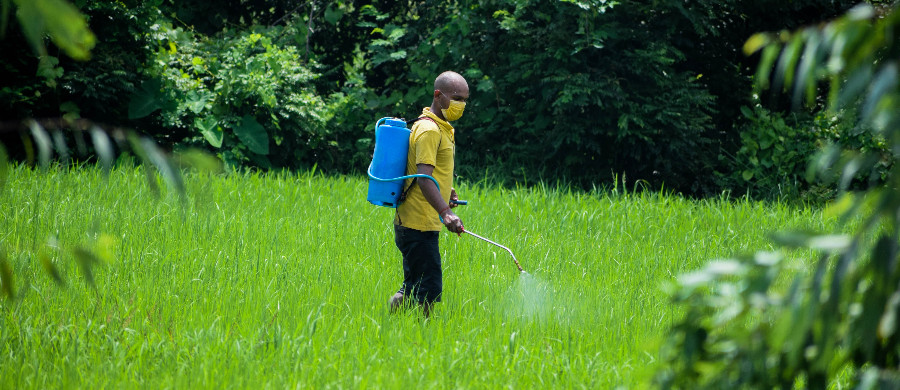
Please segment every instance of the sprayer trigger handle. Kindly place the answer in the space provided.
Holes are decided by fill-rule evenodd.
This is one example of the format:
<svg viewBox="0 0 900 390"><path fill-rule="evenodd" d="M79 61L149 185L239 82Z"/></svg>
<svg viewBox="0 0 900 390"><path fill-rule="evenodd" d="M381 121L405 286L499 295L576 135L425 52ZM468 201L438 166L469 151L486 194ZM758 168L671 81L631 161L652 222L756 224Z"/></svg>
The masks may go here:
<svg viewBox="0 0 900 390"><path fill-rule="evenodd" d="M463 205L467 205L468 203L468 201L464 200L450 200L449 204Z"/></svg>

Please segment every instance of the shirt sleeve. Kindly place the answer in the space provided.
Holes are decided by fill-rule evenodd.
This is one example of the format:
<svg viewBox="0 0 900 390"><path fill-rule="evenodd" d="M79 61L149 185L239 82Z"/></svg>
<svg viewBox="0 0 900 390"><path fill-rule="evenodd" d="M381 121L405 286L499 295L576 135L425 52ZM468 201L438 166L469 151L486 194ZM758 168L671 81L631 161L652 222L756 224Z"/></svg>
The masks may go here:
<svg viewBox="0 0 900 390"><path fill-rule="evenodd" d="M429 128L422 126L417 132L417 134L414 140L416 150L415 163L418 164L427 164L432 166L436 166L436 159L437 151L441 138L440 130L436 128Z"/></svg>

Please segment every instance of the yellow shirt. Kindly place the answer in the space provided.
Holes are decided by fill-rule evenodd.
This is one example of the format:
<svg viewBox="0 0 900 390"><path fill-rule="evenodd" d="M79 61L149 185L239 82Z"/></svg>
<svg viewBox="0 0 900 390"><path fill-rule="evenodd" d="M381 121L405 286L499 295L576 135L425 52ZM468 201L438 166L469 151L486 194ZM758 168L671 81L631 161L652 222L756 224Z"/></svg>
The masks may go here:
<svg viewBox="0 0 900 390"><path fill-rule="evenodd" d="M452 184L454 165L455 146L454 129L449 123L437 117L427 106L421 114L434 120L420 119L412 127L409 142L406 175L417 174L417 164L426 164L434 166L433 176L437 181L440 188L440 193L445 201L449 201ZM420 177L410 189L411 179L405 180L403 190L409 189L406 199L398 207L394 223L406 227L422 231L441 231L444 226L441 222L438 213L428 202L425 198L418 183L429 179Z"/></svg>

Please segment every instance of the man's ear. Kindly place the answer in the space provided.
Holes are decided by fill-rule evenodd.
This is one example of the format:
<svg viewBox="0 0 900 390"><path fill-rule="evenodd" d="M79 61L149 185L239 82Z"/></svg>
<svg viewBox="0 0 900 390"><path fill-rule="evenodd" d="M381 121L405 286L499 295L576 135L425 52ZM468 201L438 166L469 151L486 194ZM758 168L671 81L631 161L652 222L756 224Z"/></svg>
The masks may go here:
<svg viewBox="0 0 900 390"><path fill-rule="evenodd" d="M440 90L435 89L433 95L434 98L438 98L438 97L440 94L441 93Z"/></svg>

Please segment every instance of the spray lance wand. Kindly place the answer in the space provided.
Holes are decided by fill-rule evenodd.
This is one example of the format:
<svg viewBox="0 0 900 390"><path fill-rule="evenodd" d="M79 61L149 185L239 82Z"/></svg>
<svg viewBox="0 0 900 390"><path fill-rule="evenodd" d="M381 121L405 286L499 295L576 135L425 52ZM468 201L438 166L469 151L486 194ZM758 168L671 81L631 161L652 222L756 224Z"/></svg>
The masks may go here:
<svg viewBox="0 0 900 390"><path fill-rule="evenodd" d="M512 257L514 261L516 266L521 273L526 273L520 265L512 251L508 248L493 241L470 231L463 229L462 232L473 236L503 249L507 251ZM469 202L462 200L451 200L450 203L460 205L467 205Z"/></svg>

